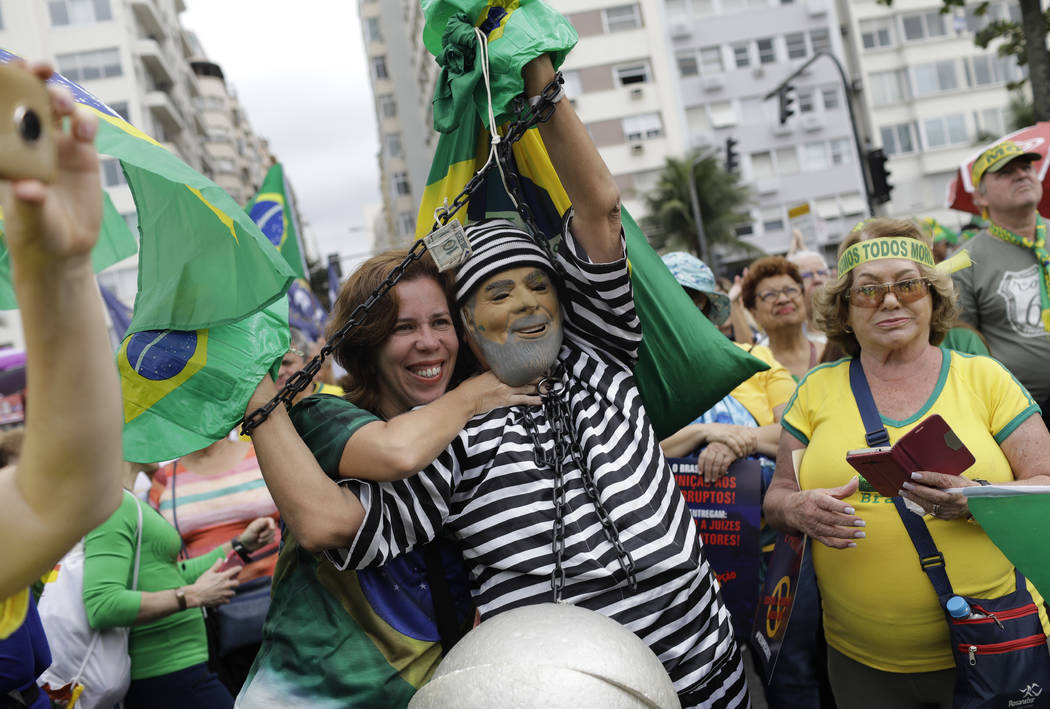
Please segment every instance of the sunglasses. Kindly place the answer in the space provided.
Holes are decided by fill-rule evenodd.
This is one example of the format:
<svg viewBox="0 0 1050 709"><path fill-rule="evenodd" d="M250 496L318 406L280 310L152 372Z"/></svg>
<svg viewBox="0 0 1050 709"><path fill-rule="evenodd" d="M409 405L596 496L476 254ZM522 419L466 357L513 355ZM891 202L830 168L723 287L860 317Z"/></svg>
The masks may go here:
<svg viewBox="0 0 1050 709"><path fill-rule="evenodd" d="M916 301L929 294L929 282L927 278L919 277L891 283L872 284L852 287L846 297L854 306L868 308L876 308L881 305L886 295L891 291L900 304L908 304Z"/></svg>
<svg viewBox="0 0 1050 709"><path fill-rule="evenodd" d="M788 286L781 289L765 291L757 294L757 297L765 303L773 303L781 294L785 295L789 298L794 298L800 295L802 291L798 286Z"/></svg>

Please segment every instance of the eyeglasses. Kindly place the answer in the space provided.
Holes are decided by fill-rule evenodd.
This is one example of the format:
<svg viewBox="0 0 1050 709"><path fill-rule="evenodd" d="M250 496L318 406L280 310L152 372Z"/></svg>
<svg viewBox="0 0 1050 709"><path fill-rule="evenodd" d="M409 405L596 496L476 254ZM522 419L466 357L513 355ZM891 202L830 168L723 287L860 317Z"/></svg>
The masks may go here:
<svg viewBox="0 0 1050 709"><path fill-rule="evenodd" d="M794 298L800 295L802 291L798 286L787 286L778 290L770 290L757 294L758 298L764 302L771 303L778 299L779 295L785 295L789 298Z"/></svg>
<svg viewBox="0 0 1050 709"><path fill-rule="evenodd" d="M868 308L875 308L880 306L888 292L892 291L899 304L908 304L916 301L929 294L929 282L927 278L920 277L889 283L874 284L852 287L847 297L854 306Z"/></svg>
<svg viewBox="0 0 1050 709"><path fill-rule="evenodd" d="M800 275L803 279L807 280L811 279L815 276L819 276L827 279L830 275L830 271L827 269L818 269L820 270L813 271L801 272Z"/></svg>

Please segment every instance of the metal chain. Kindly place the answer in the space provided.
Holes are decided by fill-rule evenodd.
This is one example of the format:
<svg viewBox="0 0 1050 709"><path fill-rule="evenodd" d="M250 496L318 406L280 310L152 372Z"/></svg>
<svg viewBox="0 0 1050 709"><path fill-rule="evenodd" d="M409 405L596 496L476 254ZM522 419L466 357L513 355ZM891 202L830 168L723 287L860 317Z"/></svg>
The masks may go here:
<svg viewBox="0 0 1050 709"><path fill-rule="evenodd" d="M319 371L324 361L343 340L351 329L362 322L373 307L400 279L409 265L423 256L427 247L421 238L415 242L406 258L390 272L385 280L367 299L353 310L347 321L326 343L320 352L290 378L273 399L244 417L241 422L241 434L247 435L267 419L270 413L281 403L290 408L295 396L307 388ZM499 147L509 150L512 143L520 139L528 129L552 116L556 106L553 100L557 95L562 77L559 71L551 83L546 86L540 96L540 102L529 111L518 109L518 119L510 125ZM494 163L489 163L475 174L450 204L439 208L432 231L448 223L483 183ZM534 234L539 233L533 220L530 225ZM515 103L522 101L521 97L517 97ZM514 174L509 169L504 172ZM524 203L519 199L519 205Z"/></svg>
<svg viewBox="0 0 1050 709"><path fill-rule="evenodd" d="M605 537L614 548L619 563L632 591L637 589L634 558L621 542L618 531L603 504L593 475L584 458L565 398L566 387L560 382L563 369L560 365L554 374L540 381L538 386L544 410L552 432L553 444L551 450L545 450L531 415L528 411L523 412L523 423L533 443L534 460L538 466L551 468L554 472L554 505L555 517L552 547L555 562L551 581L554 603L561 602L566 583L564 566L565 532L564 516L567 510L564 471L564 462L567 453L580 472L585 492L593 504Z"/></svg>

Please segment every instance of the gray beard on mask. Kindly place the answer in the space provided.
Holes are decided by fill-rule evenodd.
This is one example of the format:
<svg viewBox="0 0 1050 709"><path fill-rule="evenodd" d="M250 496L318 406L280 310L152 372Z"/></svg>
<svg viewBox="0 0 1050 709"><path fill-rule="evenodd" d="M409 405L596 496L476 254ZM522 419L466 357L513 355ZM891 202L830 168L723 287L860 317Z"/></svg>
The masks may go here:
<svg viewBox="0 0 1050 709"><path fill-rule="evenodd" d="M487 339L474 331L476 342L484 358L497 378L509 386L520 386L546 376L554 366L562 343L563 333L561 323L550 322L547 334L540 339L522 339L512 332L508 334L507 343L501 344Z"/></svg>

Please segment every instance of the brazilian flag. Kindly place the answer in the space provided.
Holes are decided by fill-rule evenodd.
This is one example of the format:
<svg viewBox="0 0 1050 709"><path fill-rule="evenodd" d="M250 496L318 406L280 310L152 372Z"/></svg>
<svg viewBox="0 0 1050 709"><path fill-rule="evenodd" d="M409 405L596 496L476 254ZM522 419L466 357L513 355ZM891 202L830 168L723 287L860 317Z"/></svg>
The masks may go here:
<svg viewBox="0 0 1050 709"><path fill-rule="evenodd" d="M288 346L286 291L294 278L293 269L249 216L227 193L74 82L56 73L49 81L69 88L76 102L94 112L100 121L95 144L99 153L119 159L136 205L140 235L138 287L131 324L117 355L124 396L124 458L138 462L166 460L197 450L226 435L243 415L247 401L264 373L274 368ZM99 257L104 261L123 253L105 233L109 226L116 230L115 211L108 207L100 245L109 252ZM0 48L0 62L11 61L16 55Z"/></svg>
<svg viewBox="0 0 1050 709"><path fill-rule="evenodd" d="M744 380L769 366L738 348L701 314L650 245L631 215L623 209L622 220L631 269L636 308L645 334L633 374L657 435L662 438L673 433L710 408ZM474 106L479 110L468 113L461 106L437 101L443 87L435 88L435 127L455 121L455 116L442 115L438 109L456 110L460 118L456 129L440 135L417 220L417 237L421 238L431 231L436 209L455 198L477 170L486 163L490 139L480 117L484 104ZM543 52L553 52L556 65L573 44L566 45L561 54L517 32L536 32L545 37L558 37L565 19L541 3L495 3L435 2L432 6L463 5L486 5L474 15L483 29L489 26L490 59L503 41L499 72L520 78L523 65ZM513 148L513 165L542 237L557 240L570 202L555 172L538 130L533 128ZM490 171L488 179L457 217L465 222L496 216L519 220L497 172ZM462 21L462 15L445 14L428 16L429 37L455 38L454 32L437 33L441 15L451 25ZM507 116L507 105L515 95L504 92L502 105L493 94L494 114ZM509 19L496 10L504 4L518 6ZM491 18L494 13L504 18L498 38ZM447 41L439 50L451 54ZM466 67L466 72L480 71L480 66ZM529 12L541 5L543 10L530 16Z"/></svg>
<svg viewBox="0 0 1050 709"><path fill-rule="evenodd" d="M262 232L284 258L298 279L306 279L306 269L299 237L299 231L294 202L291 198L292 194L285 181L282 164L276 162L269 170L255 198L246 209L252 220L258 225Z"/></svg>
<svg viewBox="0 0 1050 709"><path fill-rule="evenodd" d="M191 331L169 330L149 330L136 332L125 337L116 355L123 395L125 459L137 462L153 462L173 459L204 447L228 434L242 417L249 398L267 371L275 370L289 343L287 300L282 298L256 313L236 322L214 328Z"/></svg>

